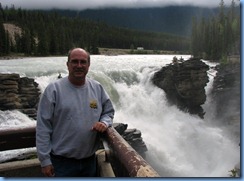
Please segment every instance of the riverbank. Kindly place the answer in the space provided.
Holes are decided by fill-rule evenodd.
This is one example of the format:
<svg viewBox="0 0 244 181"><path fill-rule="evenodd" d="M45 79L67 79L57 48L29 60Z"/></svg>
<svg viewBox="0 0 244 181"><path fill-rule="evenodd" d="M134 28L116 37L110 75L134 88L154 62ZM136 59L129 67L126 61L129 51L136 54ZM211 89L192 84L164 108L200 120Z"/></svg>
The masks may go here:
<svg viewBox="0 0 244 181"><path fill-rule="evenodd" d="M174 51L156 50L137 50L125 49L107 48L99 48L99 54L102 55L114 56L119 55L129 55L136 54L134 55L143 54L165 54L163 55L172 54L188 54L190 53L185 53ZM0 60L4 60L19 59L30 57L32 56L27 56L24 54L9 54L11 55L1 56L0 55ZM55 55L55 57L60 56L62 56L60 55ZM63 56L67 56L68 55L61 55ZM52 56L54 56L53 54Z"/></svg>
<svg viewBox="0 0 244 181"><path fill-rule="evenodd" d="M166 55L167 54L183 54L181 53L183 52L174 51L158 50L154 50L138 49L133 49L135 50L129 49L124 49L108 48L99 48L99 53L102 55L122 55L131 54L129 55L134 54L162 54ZM188 54L189 53L182 53L184 54Z"/></svg>
<svg viewBox="0 0 244 181"><path fill-rule="evenodd" d="M18 59L27 58L25 57L28 57L23 54L14 54L10 55L0 56L0 60L5 60Z"/></svg>

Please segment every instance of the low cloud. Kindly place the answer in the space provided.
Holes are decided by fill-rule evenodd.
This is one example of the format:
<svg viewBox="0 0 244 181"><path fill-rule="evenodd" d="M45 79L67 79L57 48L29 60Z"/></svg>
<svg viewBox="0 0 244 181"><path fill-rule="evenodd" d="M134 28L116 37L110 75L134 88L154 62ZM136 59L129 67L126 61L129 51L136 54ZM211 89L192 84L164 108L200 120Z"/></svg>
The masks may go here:
<svg viewBox="0 0 244 181"><path fill-rule="evenodd" d="M220 2L220 0L90 0L86 1L76 0L54 0L56 1L48 0L35 1L25 0L3 0L0 2L4 8L6 5L9 7L13 5L17 8L28 9L50 9L54 8L65 9L72 9L79 10L92 9L117 7L118 8L133 8L154 7L163 7L173 5L181 6L186 5L198 6L203 7L218 7ZM229 6L232 0L224 0L225 5ZM235 0L236 4L240 0Z"/></svg>

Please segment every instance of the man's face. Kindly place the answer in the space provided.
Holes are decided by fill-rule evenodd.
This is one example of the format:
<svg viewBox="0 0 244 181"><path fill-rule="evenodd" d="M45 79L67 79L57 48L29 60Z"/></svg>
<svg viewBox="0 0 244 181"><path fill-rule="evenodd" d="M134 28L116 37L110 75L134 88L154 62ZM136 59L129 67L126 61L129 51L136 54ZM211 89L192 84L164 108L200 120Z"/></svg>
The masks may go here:
<svg viewBox="0 0 244 181"><path fill-rule="evenodd" d="M69 74L70 78L78 80L84 80L89 69L90 63L88 59L88 55L84 50L80 49L75 49L71 52L69 62L68 60L67 65L69 72Z"/></svg>

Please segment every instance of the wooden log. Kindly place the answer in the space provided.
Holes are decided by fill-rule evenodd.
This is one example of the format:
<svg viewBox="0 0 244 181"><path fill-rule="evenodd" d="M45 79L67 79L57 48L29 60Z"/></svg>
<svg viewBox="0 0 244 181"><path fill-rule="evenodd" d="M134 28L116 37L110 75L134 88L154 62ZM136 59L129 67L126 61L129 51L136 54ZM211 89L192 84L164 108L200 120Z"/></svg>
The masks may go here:
<svg viewBox="0 0 244 181"><path fill-rule="evenodd" d="M116 152L117 157L128 173L130 177L160 177L158 173L138 154L122 137L113 127L111 127L107 129L106 133L106 137L109 144L112 148L114 152Z"/></svg>
<svg viewBox="0 0 244 181"><path fill-rule="evenodd" d="M15 149L26 148L35 147L35 136L36 132L35 131L35 127L27 127L29 128L19 129L12 129L0 130L0 151L10 150Z"/></svg>

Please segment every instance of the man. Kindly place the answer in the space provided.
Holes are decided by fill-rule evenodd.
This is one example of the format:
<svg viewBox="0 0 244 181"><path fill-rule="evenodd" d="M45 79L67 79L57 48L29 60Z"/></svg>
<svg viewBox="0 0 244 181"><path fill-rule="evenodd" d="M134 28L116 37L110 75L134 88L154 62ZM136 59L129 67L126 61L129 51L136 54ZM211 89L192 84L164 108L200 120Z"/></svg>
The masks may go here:
<svg viewBox="0 0 244 181"><path fill-rule="evenodd" d="M79 48L75 48L69 51L67 65L69 73L68 77L61 78L54 82L49 84L42 95L39 104L37 117L36 136L36 144L38 156L41 164L43 174L46 176L67 177L83 177L81 176L92 177L96 176L96 164L95 151L97 150L99 142L98 132L103 133L108 127L112 125L112 120L114 116L114 109L108 95L102 86L97 81L86 78L90 65L90 54L83 49Z"/></svg>

